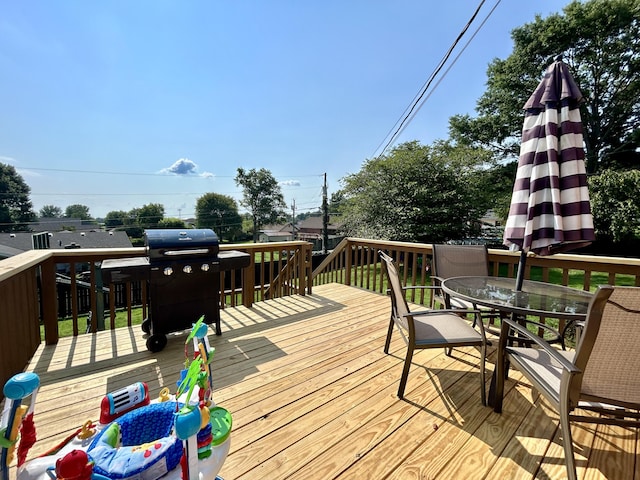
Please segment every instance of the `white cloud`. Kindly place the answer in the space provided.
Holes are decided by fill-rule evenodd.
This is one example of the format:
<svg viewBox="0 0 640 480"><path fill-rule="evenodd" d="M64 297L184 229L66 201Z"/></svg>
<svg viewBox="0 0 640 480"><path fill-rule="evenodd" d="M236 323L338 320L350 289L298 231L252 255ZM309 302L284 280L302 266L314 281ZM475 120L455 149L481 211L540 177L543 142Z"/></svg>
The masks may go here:
<svg viewBox="0 0 640 480"><path fill-rule="evenodd" d="M161 173L169 173L177 175L184 175L182 176L191 175L200 176L206 178L210 178L215 177L213 173L208 172L198 173L198 165L194 162L187 158L181 158L175 162L169 167L161 169Z"/></svg>
<svg viewBox="0 0 640 480"><path fill-rule="evenodd" d="M287 180L280 182L280 185L285 186L299 186L301 185L300 181L296 180Z"/></svg>

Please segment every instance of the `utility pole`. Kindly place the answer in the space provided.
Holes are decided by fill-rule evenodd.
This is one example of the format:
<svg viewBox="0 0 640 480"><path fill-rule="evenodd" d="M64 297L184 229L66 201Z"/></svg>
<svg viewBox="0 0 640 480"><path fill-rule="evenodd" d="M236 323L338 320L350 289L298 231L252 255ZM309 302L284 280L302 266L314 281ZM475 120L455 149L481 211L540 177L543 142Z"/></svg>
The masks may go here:
<svg viewBox="0 0 640 480"><path fill-rule="evenodd" d="M323 254L327 254L328 236L328 232L329 214L328 210L327 187L327 177L325 172L324 176L323 195Z"/></svg>
<svg viewBox="0 0 640 480"><path fill-rule="evenodd" d="M292 209L292 234L294 241L296 238L295 224L296 222L296 210L295 199L293 199L291 207Z"/></svg>

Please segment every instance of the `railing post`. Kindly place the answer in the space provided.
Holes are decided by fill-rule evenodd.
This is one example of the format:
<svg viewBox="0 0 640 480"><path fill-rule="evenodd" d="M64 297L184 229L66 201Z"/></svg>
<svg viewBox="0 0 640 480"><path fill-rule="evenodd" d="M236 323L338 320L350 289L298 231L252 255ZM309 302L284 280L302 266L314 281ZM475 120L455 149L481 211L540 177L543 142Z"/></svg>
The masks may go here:
<svg viewBox="0 0 640 480"><path fill-rule="evenodd" d="M310 244L305 247L306 268L305 273L306 282L307 286L307 294L312 295L313 275L313 262L312 245Z"/></svg>
<svg viewBox="0 0 640 480"><path fill-rule="evenodd" d="M243 305L249 309L252 305L254 300L255 294L255 250L249 250L250 258L250 262L248 266L243 269L242 280L242 289Z"/></svg>
<svg viewBox="0 0 640 480"><path fill-rule="evenodd" d="M349 287L351 284L352 257L353 257L352 243L350 241L345 249L345 277L344 284Z"/></svg>
<svg viewBox="0 0 640 480"><path fill-rule="evenodd" d="M45 343L48 345L57 344L59 336L57 321L58 321L57 308L57 290L55 270L55 262L53 258L45 260L41 265L41 283L42 317L45 333Z"/></svg>
<svg viewBox="0 0 640 480"><path fill-rule="evenodd" d="M97 330L101 331L105 330L104 303L103 281L101 269L101 262L94 262L95 272L95 304L96 312Z"/></svg>
<svg viewBox="0 0 640 480"><path fill-rule="evenodd" d="M307 261L307 250L306 245L299 245L299 253L298 264L296 269L298 272L298 294L303 296L306 294L307 268L306 269Z"/></svg>

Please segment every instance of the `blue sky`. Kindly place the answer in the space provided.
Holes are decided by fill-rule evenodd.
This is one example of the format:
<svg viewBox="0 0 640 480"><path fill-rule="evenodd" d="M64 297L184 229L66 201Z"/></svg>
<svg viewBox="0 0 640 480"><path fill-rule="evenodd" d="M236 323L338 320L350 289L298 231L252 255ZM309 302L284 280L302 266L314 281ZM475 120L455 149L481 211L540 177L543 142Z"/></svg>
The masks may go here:
<svg viewBox="0 0 640 480"><path fill-rule="evenodd" d="M23 2L0 0L0 162L14 164L30 188L35 211L49 203L63 208L78 203L89 206L91 215L98 218L113 210L128 210L150 203L163 203L166 216L193 217L197 198L210 191L241 199L241 192L233 180L238 168L268 168L280 183L288 206L295 201L297 213L314 210L321 206L323 175L327 175L329 195L340 187L339 179L358 171L365 160L371 158L472 15L479 1L377 0L103 0L34 0ZM533 20L535 15L559 12L567 2L546 0L502 0L397 141L418 140L425 144L447 136L448 118L456 114L473 113L476 102L485 89L486 69L492 58L506 58L512 51L511 29ZM488 0L451 58L455 58L497 2Z"/></svg>

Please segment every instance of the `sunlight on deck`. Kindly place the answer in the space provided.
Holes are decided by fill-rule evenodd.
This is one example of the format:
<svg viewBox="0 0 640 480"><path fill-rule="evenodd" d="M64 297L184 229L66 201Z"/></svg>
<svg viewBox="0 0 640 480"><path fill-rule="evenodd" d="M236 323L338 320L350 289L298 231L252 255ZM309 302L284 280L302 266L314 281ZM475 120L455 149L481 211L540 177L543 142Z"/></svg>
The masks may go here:
<svg viewBox="0 0 640 480"><path fill-rule="evenodd" d="M514 371L507 383L503 414L481 405L478 381L478 350L456 348L452 359L439 349L417 351L409 378L404 402L395 396L405 350L399 335L394 336L390 356L382 353L389 316L389 297L332 283L314 288L313 295L288 297L256 303L252 308L227 308L222 311L222 337L208 336L215 349L214 376L216 402L232 412L234 421L230 453L220 473L226 480L268 478L329 479L489 478L558 479L565 477L564 457L557 425L557 416L522 383ZM101 398L107 393L136 381L146 381L154 398L165 384L173 389L184 362L184 334L170 336L167 348L158 354L147 352L142 332L137 327L62 339L57 345L39 348L28 369L42 376L35 417L38 439L28 458L42 454L76 430L87 419L97 419ZM638 442L636 429L578 424L574 431L579 478L640 478L635 460ZM490 356L488 378L493 368Z"/></svg>

